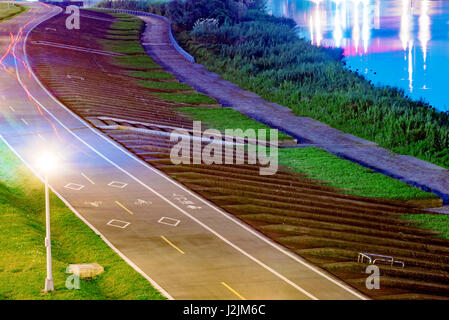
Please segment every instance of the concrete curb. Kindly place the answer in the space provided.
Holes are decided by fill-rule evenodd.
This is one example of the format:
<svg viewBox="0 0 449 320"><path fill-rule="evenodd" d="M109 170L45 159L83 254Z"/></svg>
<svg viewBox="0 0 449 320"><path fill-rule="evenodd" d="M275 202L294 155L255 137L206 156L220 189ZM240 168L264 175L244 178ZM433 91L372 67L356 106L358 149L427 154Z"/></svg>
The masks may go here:
<svg viewBox="0 0 449 320"><path fill-rule="evenodd" d="M163 20L164 21L168 24L169 32L169 37L172 44L177 51L188 61L194 63L195 61L194 57L188 53L178 44L173 35L171 26L171 22L168 18L154 14L142 11L127 10L123 9L103 8L94 8L97 10L117 12L131 14L129 15L144 16L148 16Z"/></svg>

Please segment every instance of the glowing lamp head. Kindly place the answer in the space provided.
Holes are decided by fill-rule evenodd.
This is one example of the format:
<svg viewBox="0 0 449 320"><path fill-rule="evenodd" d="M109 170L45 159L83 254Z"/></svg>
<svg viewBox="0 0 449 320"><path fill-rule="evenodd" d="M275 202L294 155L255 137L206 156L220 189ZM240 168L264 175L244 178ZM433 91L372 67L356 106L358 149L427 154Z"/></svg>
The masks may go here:
<svg viewBox="0 0 449 320"><path fill-rule="evenodd" d="M57 166L57 159L55 155L49 152L45 152L39 156L37 160L37 164L40 170L47 174L52 171L54 171Z"/></svg>

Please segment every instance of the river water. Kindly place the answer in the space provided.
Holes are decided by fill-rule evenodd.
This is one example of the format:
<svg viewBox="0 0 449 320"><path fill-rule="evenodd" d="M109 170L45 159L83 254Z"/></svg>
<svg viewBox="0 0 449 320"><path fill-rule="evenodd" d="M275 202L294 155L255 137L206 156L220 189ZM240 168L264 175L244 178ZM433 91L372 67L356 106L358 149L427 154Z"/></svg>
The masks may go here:
<svg viewBox="0 0 449 320"><path fill-rule="evenodd" d="M342 48L348 65L376 84L392 85L404 89L406 94L417 99L422 98L440 111L449 111L449 1L411 0L268 0L269 13L294 19L298 25L300 36L307 38L315 45L338 47Z"/></svg>

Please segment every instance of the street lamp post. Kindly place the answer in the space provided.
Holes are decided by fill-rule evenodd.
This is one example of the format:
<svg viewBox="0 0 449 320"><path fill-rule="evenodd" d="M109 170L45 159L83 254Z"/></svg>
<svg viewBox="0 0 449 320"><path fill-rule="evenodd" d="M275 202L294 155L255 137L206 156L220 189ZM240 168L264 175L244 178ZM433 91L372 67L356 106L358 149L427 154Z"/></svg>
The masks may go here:
<svg viewBox="0 0 449 320"><path fill-rule="evenodd" d="M52 273L51 247L50 221L50 204L49 195L48 176L48 172L45 172L45 196L46 218L46 236L45 241L47 261L47 275L45 283L45 287L44 291L46 292L50 291L54 291L54 283Z"/></svg>
<svg viewBox="0 0 449 320"><path fill-rule="evenodd" d="M45 242L46 250L47 270L47 274L45 283L45 287L44 292L54 291L54 282L52 272L51 242L50 223L50 204L49 179L49 175L50 171L55 169L56 162L56 158L50 153L45 153L37 160L40 160L38 164L44 175L45 181L45 207L46 229L46 233Z"/></svg>

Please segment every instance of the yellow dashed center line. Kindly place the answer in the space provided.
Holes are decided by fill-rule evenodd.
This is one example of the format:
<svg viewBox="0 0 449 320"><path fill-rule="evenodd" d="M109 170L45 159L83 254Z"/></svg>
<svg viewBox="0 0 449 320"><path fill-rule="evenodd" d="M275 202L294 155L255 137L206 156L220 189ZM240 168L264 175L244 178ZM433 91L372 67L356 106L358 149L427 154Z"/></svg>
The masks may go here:
<svg viewBox="0 0 449 320"><path fill-rule="evenodd" d="M174 248L179 252L182 254L185 254L184 251L183 251L179 248L166 238L165 237L161 235L161 238L167 243Z"/></svg>
<svg viewBox="0 0 449 320"><path fill-rule="evenodd" d="M245 298L232 288L224 282L222 282L220 283L224 286L230 291L242 300L246 300Z"/></svg>
<svg viewBox="0 0 449 320"><path fill-rule="evenodd" d="M132 211L127 208L122 204L118 201L115 201L115 203L127 212L132 215L134 214Z"/></svg>
<svg viewBox="0 0 449 320"><path fill-rule="evenodd" d="M94 182L88 177L83 173L81 173L82 176L92 184L94 185L96 183Z"/></svg>

